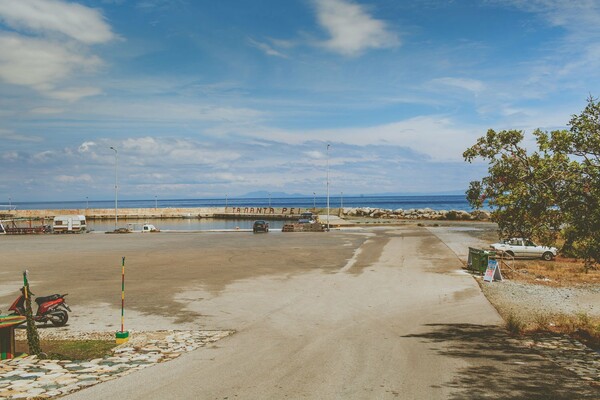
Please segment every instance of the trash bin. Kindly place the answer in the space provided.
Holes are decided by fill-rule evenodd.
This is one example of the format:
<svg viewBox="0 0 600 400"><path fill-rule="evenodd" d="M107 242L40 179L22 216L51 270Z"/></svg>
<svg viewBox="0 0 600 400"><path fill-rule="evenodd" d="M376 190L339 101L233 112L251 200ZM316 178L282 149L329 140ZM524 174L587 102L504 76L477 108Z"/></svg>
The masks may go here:
<svg viewBox="0 0 600 400"><path fill-rule="evenodd" d="M495 257L495 251L473 248L469 247L469 252L467 266L470 271L479 273L483 274L486 270L488 265L488 261L490 257Z"/></svg>

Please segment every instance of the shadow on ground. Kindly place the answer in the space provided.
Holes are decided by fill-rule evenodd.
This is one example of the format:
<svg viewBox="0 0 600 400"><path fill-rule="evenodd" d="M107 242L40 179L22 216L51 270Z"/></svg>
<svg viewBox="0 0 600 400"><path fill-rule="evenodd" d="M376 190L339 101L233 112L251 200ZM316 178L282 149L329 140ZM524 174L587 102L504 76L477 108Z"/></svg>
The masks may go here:
<svg viewBox="0 0 600 400"><path fill-rule="evenodd" d="M467 324L428 324L433 329L428 333L408 335L404 337L422 338L424 342L430 343L439 354L467 361L471 365L461 370L453 380L443 385L456 390L450 399L480 399L484 398L505 399L541 400L564 399L600 399L600 388L589 384L573 373L564 369L544 358L533 350L520 345L503 330L494 326Z"/></svg>

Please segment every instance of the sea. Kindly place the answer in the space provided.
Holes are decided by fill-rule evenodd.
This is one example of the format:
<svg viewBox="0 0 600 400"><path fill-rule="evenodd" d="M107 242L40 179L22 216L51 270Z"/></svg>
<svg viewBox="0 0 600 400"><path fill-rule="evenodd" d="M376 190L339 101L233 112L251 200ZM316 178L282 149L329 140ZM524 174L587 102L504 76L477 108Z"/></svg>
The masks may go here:
<svg viewBox="0 0 600 400"><path fill-rule="evenodd" d="M266 197L246 198L167 199L123 200L118 200L118 208L182 208L205 207L274 207L327 208L327 200L326 196L291 197L271 198ZM456 210L473 211L464 195L383 196L329 196L329 204L334 214L339 207L350 208L374 208L395 210L400 209L418 209L429 208L435 210ZM245 219L229 219L223 220L211 219L152 219L136 220L128 219L118 220L118 227L128 227L139 230L144 223L150 223L162 230L187 231L231 230L247 230L252 228L253 221ZM114 200L84 200L74 201L28 202L14 202L10 205L17 209L27 210L44 209L57 209L114 208L115 204ZM114 220L88 220L88 229L95 231L107 231L115 229ZM271 229L275 231L281 228L287 221L269 221Z"/></svg>
<svg viewBox="0 0 600 400"><path fill-rule="evenodd" d="M302 196L304 197L258 198L236 198L174 199L118 200L118 208L182 208L205 207L277 207L326 208L328 199L324 196ZM342 207L346 208L365 207L387 209L416 209L429 208L435 210L458 210L471 211L472 209L464 195L433 195L411 196L337 196L329 196L329 203L331 208L337 208ZM75 201L31 202L12 202L11 205L17 209L31 210L38 209L75 209L98 208L114 208L115 203L114 199L108 200L88 200L84 199Z"/></svg>

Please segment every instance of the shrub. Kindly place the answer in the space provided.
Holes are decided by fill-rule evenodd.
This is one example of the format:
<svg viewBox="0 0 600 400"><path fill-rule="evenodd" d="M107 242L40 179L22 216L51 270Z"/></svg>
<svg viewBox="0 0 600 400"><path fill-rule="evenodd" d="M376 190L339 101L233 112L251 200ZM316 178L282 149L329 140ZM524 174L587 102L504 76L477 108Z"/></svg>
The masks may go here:
<svg viewBox="0 0 600 400"><path fill-rule="evenodd" d="M506 323L506 328L510 333L514 335L518 335L522 333L525 327L525 324L522 319L513 313L509 313L506 319L505 325Z"/></svg>

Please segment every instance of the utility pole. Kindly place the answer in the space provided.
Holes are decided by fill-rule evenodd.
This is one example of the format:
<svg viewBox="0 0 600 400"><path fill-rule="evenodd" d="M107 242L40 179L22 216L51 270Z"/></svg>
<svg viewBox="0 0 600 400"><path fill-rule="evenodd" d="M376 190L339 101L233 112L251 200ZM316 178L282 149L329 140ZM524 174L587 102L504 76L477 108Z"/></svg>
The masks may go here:
<svg viewBox="0 0 600 400"><path fill-rule="evenodd" d="M329 198L330 192L329 171L329 154L330 144L327 144L327 216L326 220L327 224L327 231L330 231L329 215L330 213L330 196Z"/></svg>
<svg viewBox="0 0 600 400"><path fill-rule="evenodd" d="M117 230L118 220L118 152L116 148L111 146L110 149L112 149L115 153L115 231Z"/></svg>

